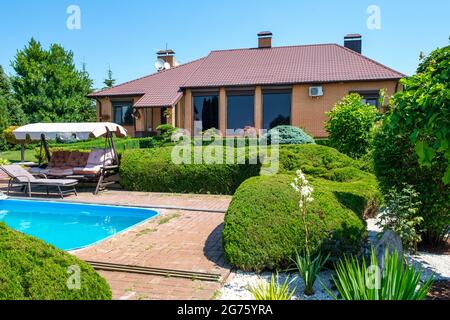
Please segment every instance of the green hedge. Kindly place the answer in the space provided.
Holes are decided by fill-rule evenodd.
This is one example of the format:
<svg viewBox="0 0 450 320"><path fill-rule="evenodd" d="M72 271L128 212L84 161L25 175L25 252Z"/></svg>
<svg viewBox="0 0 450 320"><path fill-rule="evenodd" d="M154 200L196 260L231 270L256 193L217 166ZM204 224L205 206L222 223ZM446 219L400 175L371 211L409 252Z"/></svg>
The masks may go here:
<svg viewBox="0 0 450 320"><path fill-rule="evenodd" d="M240 165L236 164L184 164L178 165L173 163L171 158L172 150L171 146L164 148L159 148L143 150L128 150L122 155L120 171L120 183L126 190L152 192L187 193L212 194L233 194L242 182L253 176L259 175L261 164L244 164Z"/></svg>
<svg viewBox="0 0 450 320"><path fill-rule="evenodd" d="M163 139L159 137L150 137L146 138L115 138L114 141L118 152L131 149L152 148L156 147L161 146ZM102 138L85 141L78 142L72 143L51 143L50 146L52 148L61 148L69 150L90 150L96 148L105 148L105 140L106 139Z"/></svg>
<svg viewBox="0 0 450 320"><path fill-rule="evenodd" d="M90 266L77 258L39 240L10 229L4 224L0 222L0 300L110 300L112 295L109 287L105 280ZM69 290L67 286L68 274L68 266L77 265L81 270L81 290Z"/></svg>
<svg viewBox="0 0 450 320"><path fill-rule="evenodd" d="M298 207L298 196L289 184L293 181L294 175L256 176L244 182L237 191L226 214L223 232L223 240L225 255L228 261L237 268L248 271L261 271L267 269L278 269L288 267L296 252L304 249L304 231ZM364 181L345 183L339 183L322 179L311 179L311 183L315 189L313 196L315 200L309 207L309 234L311 244L331 253L336 256L346 253L359 253L366 234L365 224L361 217L374 196L371 192L366 190L366 184L376 184L373 177Z"/></svg>

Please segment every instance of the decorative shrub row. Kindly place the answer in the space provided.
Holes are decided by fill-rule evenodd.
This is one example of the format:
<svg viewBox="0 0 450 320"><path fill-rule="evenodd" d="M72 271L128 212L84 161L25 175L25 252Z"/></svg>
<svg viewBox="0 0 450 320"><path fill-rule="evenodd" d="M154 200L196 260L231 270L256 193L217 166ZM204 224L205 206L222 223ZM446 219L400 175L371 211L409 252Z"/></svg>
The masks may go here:
<svg viewBox="0 0 450 320"><path fill-rule="evenodd" d="M232 195L242 182L251 177L259 175L261 165L257 164L237 164L175 164L171 157L173 147L162 148L135 150L128 150L123 153L121 162L120 175L120 183L125 190L153 192L188 193L211 194L227 194Z"/></svg>
<svg viewBox="0 0 450 320"><path fill-rule="evenodd" d="M77 258L39 240L10 229L4 224L0 222L0 300L110 300L112 296L111 291L106 281L90 266ZM68 268L72 266L79 266L81 273L81 286L79 290L70 290L67 285L69 275Z"/></svg>

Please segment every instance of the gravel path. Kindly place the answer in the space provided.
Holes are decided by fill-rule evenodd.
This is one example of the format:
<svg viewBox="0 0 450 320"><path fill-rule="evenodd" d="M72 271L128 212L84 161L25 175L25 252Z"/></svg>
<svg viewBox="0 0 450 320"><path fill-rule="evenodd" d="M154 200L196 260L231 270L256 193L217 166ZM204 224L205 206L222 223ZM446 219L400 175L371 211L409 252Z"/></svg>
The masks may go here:
<svg viewBox="0 0 450 320"><path fill-rule="evenodd" d="M228 283L222 288L220 300L252 300L253 298L247 289L250 286L254 285L260 281L270 281L272 273L268 272L259 275L255 273L238 271L230 277ZM419 268L424 268L424 277L428 277L434 274L437 281L441 279L450 280L450 255L440 255L422 252L413 255L405 255L408 261ZM296 288L296 293L293 299L298 300L332 300L330 296L320 283L321 282L317 281L314 288L316 293L312 296L305 296L303 293L304 286L299 274L295 274L279 273L279 282L282 284L288 275L290 279L294 279L291 284L290 288ZM376 225L377 219L369 219L367 222L369 234L369 242L375 242L380 229ZM332 271L327 270L320 273L320 279L330 290L332 283ZM334 290L333 294L338 294Z"/></svg>

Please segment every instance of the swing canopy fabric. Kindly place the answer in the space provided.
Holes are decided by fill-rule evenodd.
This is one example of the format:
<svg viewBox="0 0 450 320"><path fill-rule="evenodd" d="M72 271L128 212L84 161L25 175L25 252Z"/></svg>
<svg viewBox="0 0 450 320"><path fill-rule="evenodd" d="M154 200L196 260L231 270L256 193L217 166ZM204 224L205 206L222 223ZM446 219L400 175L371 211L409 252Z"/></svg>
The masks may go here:
<svg viewBox="0 0 450 320"><path fill-rule="evenodd" d="M74 138L78 140L85 140L107 136L108 131L114 134L119 138L128 136L126 129L119 125L114 123L104 122L100 123L38 123L25 125L13 131L15 138L20 141L24 141L28 140L37 141L41 140L41 136L44 135L47 140L55 140L60 137L70 138Z"/></svg>

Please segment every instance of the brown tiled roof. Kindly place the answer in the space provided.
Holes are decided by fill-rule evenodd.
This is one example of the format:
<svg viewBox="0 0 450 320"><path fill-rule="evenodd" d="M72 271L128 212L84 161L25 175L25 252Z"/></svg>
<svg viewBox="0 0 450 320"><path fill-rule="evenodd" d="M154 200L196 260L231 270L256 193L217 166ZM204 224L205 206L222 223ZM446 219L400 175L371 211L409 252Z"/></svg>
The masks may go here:
<svg viewBox="0 0 450 320"><path fill-rule="evenodd" d="M91 97L138 94L144 96L136 103L136 107L167 106L173 105L182 95L180 88L192 88L232 86L275 85L302 83L318 83L399 79L405 77L405 75L383 65L342 46L335 44L323 44L321 45L311 45L279 47L260 49L244 49L213 51L206 57L178 67L158 73L105 90L90 95Z"/></svg>
<svg viewBox="0 0 450 320"><path fill-rule="evenodd" d="M202 64L182 87L204 87L255 85L291 84L300 83L317 83L355 81L390 79L403 79L404 75L342 46L334 44L325 44L323 45L313 45L282 47L276 47L268 49L250 49L214 51L208 56Z"/></svg>
<svg viewBox="0 0 450 320"><path fill-rule="evenodd" d="M110 88L93 93L88 96L93 98L115 96L143 96L135 103L135 107L158 107L171 106L177 102L182 95L180 87L198 67L204 59L204 58L163 71L147 76Z"/></svg>

